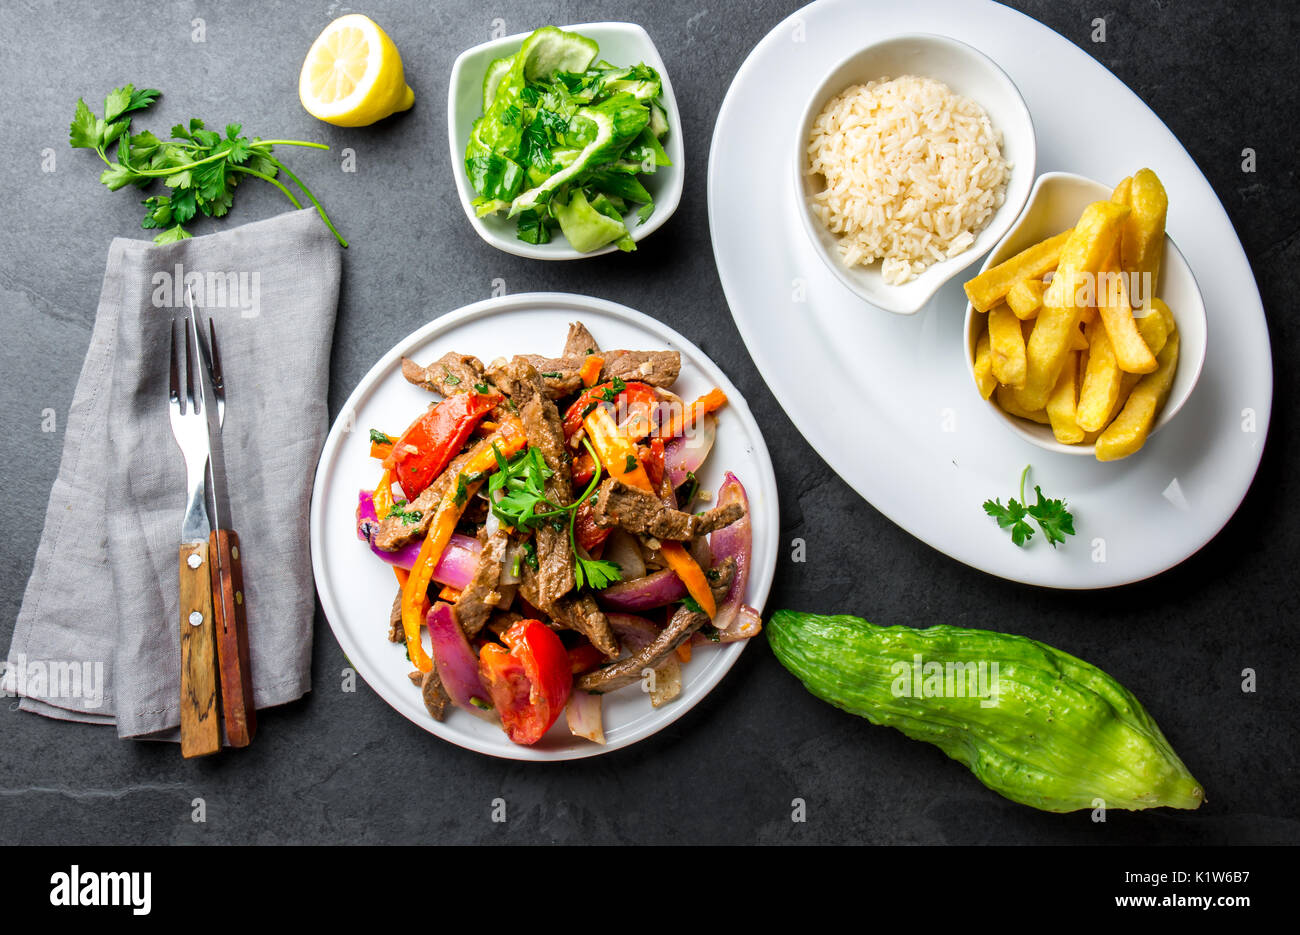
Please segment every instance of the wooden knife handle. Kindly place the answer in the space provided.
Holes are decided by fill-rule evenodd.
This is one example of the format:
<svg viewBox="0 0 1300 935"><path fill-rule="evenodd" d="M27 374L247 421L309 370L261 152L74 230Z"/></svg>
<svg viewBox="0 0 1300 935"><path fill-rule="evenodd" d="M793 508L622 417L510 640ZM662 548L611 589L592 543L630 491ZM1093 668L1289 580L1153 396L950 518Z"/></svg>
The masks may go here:
<svg viewBox="0 0 1300 935"><path fill-rule="evenodd" d="M217 701L217 682L215 658L213 606L209 565L209 547L206 541L181 545L179 553L181 681L180 720L182 754L187 758L212 754L220 750L221 740Z"/></svg>
<svg viewBox="0 0 1300 935"><path fill-rule="evenodd" d="M238 536L234 531L222 529L211 533L209 544L214 559L211 563L211 591L214 603L216 636L219 662L223 711L227 739L232 746L243 747L250 743L256 733L256 718L247 634L245 598L242 577L241 554Z"/></svg>

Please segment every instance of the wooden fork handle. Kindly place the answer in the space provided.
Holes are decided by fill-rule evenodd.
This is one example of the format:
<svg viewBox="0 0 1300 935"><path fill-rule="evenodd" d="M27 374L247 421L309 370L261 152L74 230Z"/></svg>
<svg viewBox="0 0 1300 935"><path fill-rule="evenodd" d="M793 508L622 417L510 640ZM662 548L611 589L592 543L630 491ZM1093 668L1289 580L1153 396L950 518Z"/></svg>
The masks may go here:
<svg viewBox="0 0 1300 935"><path fill-rule="evenodd" d="M256 731L256 719L247 635L245 597L242 576L241 553L238 536L234 531L222 529L211 533L209 545L213 558L211 565L211 591L214 603L216 636L220 673L223 713L227 739L232 746L243 747L251 743Z"/></svg>
<svg viewBox="0 0 1300 935"><path fill-rule="evenodd" d="M212 754L220 750L221 740L217 701L217 681L214 654L214 617L209 565L209 542L200 541L180 545L179 555L181 680L180 718L182 756L189 758Z"/></svg>

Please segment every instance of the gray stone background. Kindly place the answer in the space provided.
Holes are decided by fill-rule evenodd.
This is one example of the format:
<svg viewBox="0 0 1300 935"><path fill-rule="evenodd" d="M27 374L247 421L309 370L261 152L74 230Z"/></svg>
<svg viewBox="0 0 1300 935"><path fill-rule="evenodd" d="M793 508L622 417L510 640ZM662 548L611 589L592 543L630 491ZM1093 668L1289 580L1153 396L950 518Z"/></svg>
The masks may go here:
<svg viewBox="0 0 1300 935"><path fill-rule="evenodd" d="M377 0L363 8L396 39L418 102L411 112L362 131L340 131L309 118L296 101L296 78L306 47L343 6L321 2L37 3L3 0L0 6L0 78L6 94L0 141L0 438L0 644L8 646L61 448L63 422L89 336L109 239L139 234L136 199L101 188L93 154L67 149L67 125L79 95L98 105L106 91L128 80L166 93L144 125L162 127L197 114L214 126L238 120L251 132L328 141L335 155L290 154L349 239L330 384L332 413L381 352L433 316L487 296L495 276L511 290L581 291L638 307L694 338L738 384L765 430L782 490L782 540L807 539L808 563L782 561L770 606L857 613L881 623L959 623L1027 633L1097 663L1138 693L1210 794L1199 813L1112 813L1106 823L1036 812L998 798L937 750L833 709L807 694L758 639L707 700L663 732L631 748L573 764L534 765L492 760L437 740L399 716L364 685L351 695L337 690L344 657L318 612L311 695L265 714L255 745L240 753L183 763L174 745L119 742L110 729L59 723L0 707L0 839L7 843L538 842L1212 843L1300 841L1297 618L1294 419L1299 351L1292 313L1298 280L1295 104L1297 4L1181 0L1011 0L1108 66L1168 123L1218 191L1251 260L1269 318L1277 378L1273 422L1261 470L1241 510L1209 546L1174 570L1142 584L1102 593L1065 594L1013 585L954 562L894 526L850 490L802 440L764 385L731 322L713 264L706 214L706 162L713 121L734 72L761 36L798 6L793 0L709 0L655 3ZM689 154L685 195L677 214L632 257L616 255L570 264L528 262L496 251L473 236L457 203L445 142L446 84L454 56L487 37L496 16L517 32L547 23L635 19L654 37L677 87ZM226 224L264 217L286 208L278 192L247 184ZM356 148L358 172L337 172L337 150ZM495 825L488 817L493 797L507 800L509 821ZM59 413L59 433L40 432L41 410ZM1242 668L1258 671L1258 693L1240 691ZM207 800L207 823L190 821L191 799ZM790 822L792 798L807 800L807 822ZM1258 172L1242 174L1241 151L1257 150ZM1089 40L1096 16L1108 21L1104 45ZM206 20L206 43L190 42L193 18ZM41 173L41 150L56 151L57 172Z"/></svg>

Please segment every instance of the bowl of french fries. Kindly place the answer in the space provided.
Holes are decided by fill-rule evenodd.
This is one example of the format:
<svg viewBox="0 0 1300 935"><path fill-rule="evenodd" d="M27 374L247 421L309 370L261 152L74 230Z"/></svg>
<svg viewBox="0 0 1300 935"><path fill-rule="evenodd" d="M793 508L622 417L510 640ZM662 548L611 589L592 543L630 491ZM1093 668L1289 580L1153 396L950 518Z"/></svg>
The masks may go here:
<svg viewBox="0 0 1300 935"><path fill-rule="evenodd" d="M1134 455L1155 432L1172 420L1191 394L1202 369L1208 340L1204 304L1192 270L1165 230L1168 196L1154 171L1143 168L1114 187L1072 173L1052 172L1038 177L1021 217L988 257L979 274L965 283L967 360L975 386L1001 420L1025 440L1047 450L1114 461Z"/></svg>

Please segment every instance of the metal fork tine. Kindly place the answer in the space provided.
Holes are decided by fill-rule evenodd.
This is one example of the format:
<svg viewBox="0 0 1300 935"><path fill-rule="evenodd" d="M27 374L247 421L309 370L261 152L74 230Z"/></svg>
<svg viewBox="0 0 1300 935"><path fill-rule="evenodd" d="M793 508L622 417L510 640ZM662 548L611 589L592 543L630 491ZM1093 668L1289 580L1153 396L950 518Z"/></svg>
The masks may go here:
<svg viewBox="0 0 1300 935"><path fill-rule="evenodd" d="M176 322L174 318L170 325L170 374L169 399L173 405L179 407L180 403L178 367L176 341Z"/></svg>
<svg viewBox="0 0 1300 935"><path fill-rule="evenodd" d="M212 376L214 385L219 397L224 393L224 387L220 358L215 331L214 319L209 318L210 346L212 365Z"/></svg>
<svg viewBox="0 0 1300 935"><path fill-rule="evenodd" d="M184 323L185 348L186 386L186 397L189 411L197 411L194 377L195 371L195 362L193 358L191 332L189 320L187 318Z"/></svg>

